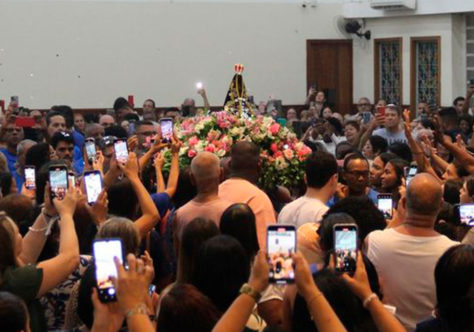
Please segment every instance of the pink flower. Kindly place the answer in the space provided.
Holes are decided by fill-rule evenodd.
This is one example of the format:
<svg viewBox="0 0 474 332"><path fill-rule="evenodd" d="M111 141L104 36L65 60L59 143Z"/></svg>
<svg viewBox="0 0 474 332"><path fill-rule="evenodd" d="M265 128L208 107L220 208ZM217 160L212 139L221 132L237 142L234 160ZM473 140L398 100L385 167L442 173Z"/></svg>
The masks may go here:
<svg viewBox="0 0 474 332"><path fill-rule="evenodd" d="M278 151L278 147L276 143L272 143L270 147L271 151L275 153L276 152Z"/></svg>
<svg viewBox="0 0 474 332"><path fill-rule="evenodd" d="M192 137L188 140L189 146L193 146L197 144L199 141L199 139L195 136Z"/></svg>
<svg viewBox="0 0 474 332"><path fill-rule="evenodd" d="M209 144L211 145L206 146L204 150L208 152L214 153L215 151L215 146L213 144Z"/></svg>
<svg viewBox="0 0 474 332"><path fill-rule="evenodd" d="M285 149L283 153L286 159L291 160L294 156L294 154L292 150L290 149Z"/></svg>
<svg viewBox="0 0 474 332"><path fill-rule="evenodd" d="M191 150L188 151L187 156L190 158L194 158L196 155L197 154L196 151L191 149Z"/></svg>
<svg viewBox="0 0 474 332"><path fill-rule="evenodd" d="M269 130L272 135L276 135L279 132L280 128L280 124L276 123L275 123L270 126Z"/></svg>

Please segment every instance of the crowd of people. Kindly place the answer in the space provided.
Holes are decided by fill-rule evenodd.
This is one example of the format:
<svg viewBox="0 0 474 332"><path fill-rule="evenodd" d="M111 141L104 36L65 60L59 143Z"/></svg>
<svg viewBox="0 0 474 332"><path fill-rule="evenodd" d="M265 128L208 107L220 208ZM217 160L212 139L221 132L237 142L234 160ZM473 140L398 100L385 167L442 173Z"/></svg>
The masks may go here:
<svg viewBox="0 0 474 332"><path fill-rule="evenodd" d="M204 89L199 91L206 105L200 110L189 97L180 108L157 109L153 100L145 100L140 114L123 97L115 100L114 109L103 114L83 114L65 106L54 106L45 113L10 105L1 116L0 155L0 331L9 332L84 331L103 332L194 331L198 332L283 331L292 332L377 331L381 332L470 331L474 330L474 231L469 222L463 222L459 210L474 203L474 161L473 118L469 104L474 88L469 86L466 98L457 98L451 107L438 108L421 101L412 112L397 105L361 97L353 113L342 115L327 103L324 92L310 88L305 108L282 111L274 101L255 104L254 114L269 116L292 129L312 151L305 162L305 175L297 189L274 184L274 188L258 188L260 147L249 141L234 142L229 155L221 158L210 152L199 152L188 167L180 167L179 153L183 143L175 132L169 142L161 139L160 118L171 118L176 125L183 118L211 111ZM297 231L297 251L291 254L295 282L282 285L269 282L270 267L267 252L267 227L275 224L293 225ZM124 262L115 258L116 275L111 278L116 300L104 303L97 287L93 242L102 239L121 239ZM340 273L335 266L335 225L354 225L357 230L357 251L354 273ZM67 167L69 175L67 189L62 198L52 192L49 174L51 167ZM95 201L89 204L83 175L92 171L99 172L103 186ZM128 158L117 158L114 144L119 140L127 140ZM37 171L34 181L25 181L26 170L32 167ZM96 154L92 157L86 152L86 142L94 142ZM390 205L381 207L380 198L389 199Z"/></svg>

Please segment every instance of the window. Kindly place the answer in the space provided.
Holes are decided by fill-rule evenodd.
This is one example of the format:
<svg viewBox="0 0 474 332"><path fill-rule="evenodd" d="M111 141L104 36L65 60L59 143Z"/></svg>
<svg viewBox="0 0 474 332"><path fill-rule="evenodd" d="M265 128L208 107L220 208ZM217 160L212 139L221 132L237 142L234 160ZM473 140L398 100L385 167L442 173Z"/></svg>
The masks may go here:
<svg viewBox="0 0 474 332"><path fill-rule="evenodd" d="M411 105L414 110L419 101L424 101L430 104L440 105L440 69L440 37L413 37L411 40Z"/></svg>
<svg viewBox="0 0 474 332"><path fill-rule="evenodd" d="M374 44L375 66L374 70L375 76L374 80L375 88L375 102L379 99L384 99L388 103L401 104L402 100L402 38L390 38L388 39L375 39Z"/></svg>

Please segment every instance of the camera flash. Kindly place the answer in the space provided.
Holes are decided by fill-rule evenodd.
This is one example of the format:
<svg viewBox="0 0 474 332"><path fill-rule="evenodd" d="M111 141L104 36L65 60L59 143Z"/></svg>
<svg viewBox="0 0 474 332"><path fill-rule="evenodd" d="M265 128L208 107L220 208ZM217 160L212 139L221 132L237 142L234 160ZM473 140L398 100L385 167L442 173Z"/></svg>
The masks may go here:
<svg viewBox="0 0 474 332"><path fill-rule="evenodd" d="M198 89L202 89L203 87L203 86L202 82L198 82L197 84L196 82L196 88Z"/></svg>

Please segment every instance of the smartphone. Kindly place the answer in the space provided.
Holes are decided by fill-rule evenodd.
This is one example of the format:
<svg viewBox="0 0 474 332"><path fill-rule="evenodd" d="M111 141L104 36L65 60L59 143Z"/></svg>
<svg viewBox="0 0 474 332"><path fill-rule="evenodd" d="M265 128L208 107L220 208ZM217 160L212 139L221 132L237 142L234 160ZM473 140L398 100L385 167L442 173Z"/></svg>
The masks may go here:
<svg viewBox="0 0 474 332"><path fill-rule="evenodd" d="M117 257L123 264L122 239L108 238L109 239L102 239L94 240L93 245L93 254L95 266L95 273L99 298L100 301L104 303L116 301L116 292L111 277L117 277L117 270L114 261L114 257Z"/></svg>
<svg viewBox="0 0 474 332"><path fill-rule="evenodd" d="M19 109L19 97L17 96L11 96L10 100L14 111L17 112Z"/></svg>
<svg viewBox="0 0 474 332"><path fill-rule="evenodd" d="M196 88L198 91L202 89L203 87L203 83L201 82L197 82L196 84Z"/></svg>
<svg viewBox="0 0 474 332"><path fill-rule="evenodd" d="M29 128L33 127L36 123L35 119L32 117L17 116L15 119L15 122L16 126L20 127L24 127Z"/></svg>
<svg viewBox="0 0 474 332"><path fill-rule="evenodd" d="M161 120L160 118L161 133L162 137L162 141L166 143L170 143L173 135L173 120L170 118L162 118Z"/></svg>
<svg viewBox="0 0 474 332"><path fill-rule="evenodd" d="M363 124L366 124L370 122L371 117L371 113L369 112L363 112L362 114L362 118Z"/></svg>
<svg viewBox="0 0 474 332"><path fill-rule="evenodd" d="M68 178L69 184L73 189L76 188L76 178L74 173L73 172L69 172L68 174Z"/></svg>
<svg viewBox="0 0 474 332"><path fill-rule="evenodd" d="M296 252L296 230L294 226L290 225L272 225L267 227L267 256L269 261L270 267L269 279L271 283L282 284L293 283L295 278L292 255Z"/></svg>
<svg viewBox="0 0 474 332"><path fill-rule="evenodd" d="M60 165L55 166L51 166L49 169L49 178L51 194L51 199L56 198L61 200L65 197L68 187L68 170L66 166Z"/></svg>
<svg viewBox="0 0 474 332"><path fill-rule="evenodd" d="M377 196L377 204L378 208L383 214L385 219L392 219L393 213L393 204L392 195L390 194L380 194L378 195Z"/></svg>
<svg viewBox="0 0 474 332"><path fill-rule="evenodd" d="M458 210L459 208L459 220L462 225L467 225L465 226L473 227L474 225L474 204L470 203L468 204L460 204Z"/></svg>
<svg viewBox="0 0 474 332"><path fill-rule="evenodd" d="M474 79L470 79L469 81L469 85L473 87L474 87Z"/></svg>
<svg viewBox="0 0 474 332"><path fill-rule="evenodd" d="M96 171L88 171L84 173L84 180L87 199L88 204L90 205L94 204L97 200L97 199L103 188L103 184L100 171L94 170Z"/></svg>
<svg viewBox="0 0 474 332"><path fill-rule="evenodd" d="M96 153L95 139L93 138L87 138L85 141L86 154L88 159L90 163L94 162L96 158Z"/></svg>
<svg viewBox="0 0 474 332"><path fill-rule="evenodd" d="M310 87L313 91L316 91L316 84L314 83L312 83Z"/></svg>
<svg viewBox="0 0 474 332"><path fill-rule="evenodd" d="M149 286L148 293L151 296L153 296L153 295L156 290L156 286L153 284L152 284Z"/></svg>
<svg viewBox="0 0 474 332"><path fill-rule="evenodd" d="M134 108L134 97L133 95L129 95L128 98L128 102L131 107Z"/></svg>
<svg viewBox="0 0 474 332"><path fill-rule="evenodd" d="M24 170L25 178L25 185L26 189L31 190L35 190L36 188L36 180L35 176L36 170L35 166L27 165Z"/></svg>
<svg viewBox="0 0 474 332"><path fill-rule="evenodd" d="M386 108L383 106L379 106L378 108L377 106L377 111L380 116L385 116L385 112Z"/></svg>
<svg viewBox="0 0 474 332"><path fill-rule="evenodd" d="M114 143L115 156L116 156L117 161L124 163L127 161L128 157L128 149L127 140L125 139L117 139Z"/></svg>
<svg viewBox="0 0 474 332"><path fill-rule="evenodd" d="M334 242L334 248L335 270L338 272L344 273L342 272L354 273L356 269L357 255L357 250L358 248L357 243L357 239L358 229L356 224L336 224L333 226Z"/></svg>
<svg viewBox="0 0 474 332"><path fill-rule="evenodd" d="M417 173L417 166L413 165L408 168L408 171L405 177L406 177L406 186L408 186L410 182L415 176Z"/></svg>

